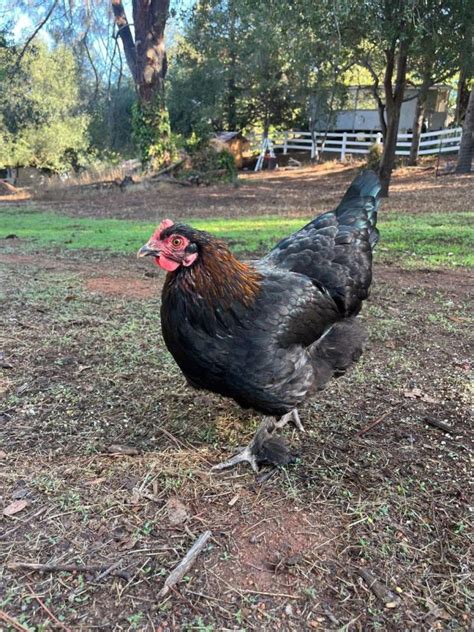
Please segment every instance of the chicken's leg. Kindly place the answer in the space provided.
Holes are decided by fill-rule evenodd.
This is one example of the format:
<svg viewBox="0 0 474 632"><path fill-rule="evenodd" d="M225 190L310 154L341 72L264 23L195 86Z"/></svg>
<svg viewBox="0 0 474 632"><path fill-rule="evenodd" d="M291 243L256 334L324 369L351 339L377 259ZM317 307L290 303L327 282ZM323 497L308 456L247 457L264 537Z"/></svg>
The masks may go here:
<svg viewBox="0 0 474 632"><path fill-rule="evenodd" d="M279 418L275 423L275 426L279 429L283 428L289 421L293 421L294 425L299 431L304 432L304 428L301 422L297 408L293 409L293 410Z"/></svg>
<svg viewBox="0 0 474 632"><path fill-rule="evenodd" d="M280 439L274 436L275 430L283 428L291 419L298 430L304 431L297 409L295 409L275 420L271 418L266 418L258 428L251 442L240 452L230 459L217 465L212 467L210 471L218 471L232 467L243 462L248 462L256 473L259 471L259 464L266 461L270 462L276 465L284 465L291 461L291 455L284 442Z"/></svg>
<svg viewBox="0 0 474 632"><path fill-rule="evenodd" d="M271 418L266 418L259 427L250 443L241 451L228 460L211 467L211 471L218 471L232 467L243 462L248 462L256 473L259 471L258 460L258 456L259 452L258 447L262 442L265 437L271 435L275 429L275 424Z"/></svg>

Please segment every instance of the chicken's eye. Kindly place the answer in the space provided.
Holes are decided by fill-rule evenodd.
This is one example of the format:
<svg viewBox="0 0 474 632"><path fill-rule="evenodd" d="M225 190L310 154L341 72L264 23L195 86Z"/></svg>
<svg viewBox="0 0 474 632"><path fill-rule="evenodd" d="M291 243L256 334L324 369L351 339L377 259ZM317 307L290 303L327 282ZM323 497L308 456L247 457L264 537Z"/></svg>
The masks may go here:
<svg viewBox="0 0 474 632"><path fill-rule="evenodd" d="M174 237L171 242L172 246L175 247L179 247L181 246L183 242L182 238L178 237Z"/></svg>

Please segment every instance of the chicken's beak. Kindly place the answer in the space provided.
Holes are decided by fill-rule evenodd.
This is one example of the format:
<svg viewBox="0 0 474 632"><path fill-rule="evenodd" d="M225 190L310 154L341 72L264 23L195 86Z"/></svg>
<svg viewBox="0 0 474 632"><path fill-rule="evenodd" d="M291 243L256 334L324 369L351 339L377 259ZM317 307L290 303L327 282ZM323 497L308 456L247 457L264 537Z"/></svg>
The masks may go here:
<svg viewBox="0 0 474 632"><path fill-rule="evenodd" d="M147 256L154 256L156 257L160 255L160 251L151 247L147 244L145 244L145 245L141 247L137 254L138 259L139 258Z"/></svg>

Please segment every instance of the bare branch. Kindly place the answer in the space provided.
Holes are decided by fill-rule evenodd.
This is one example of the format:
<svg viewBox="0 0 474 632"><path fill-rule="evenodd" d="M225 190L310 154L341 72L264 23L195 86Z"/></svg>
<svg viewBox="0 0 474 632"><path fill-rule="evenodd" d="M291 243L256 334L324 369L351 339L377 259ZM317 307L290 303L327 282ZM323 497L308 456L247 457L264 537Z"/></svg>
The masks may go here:
<svg viewBox="0 0 474 632"><path fill-rule="evenodd" d="M127 62L134 81L137 79L137 58L135 44L122 2L121 0L112 0L112 8L116 25L118 29L118 35L121 38Z"/></svg>
<svg viewBox="0 0 474 632"><path fill-rule="evenodd" d="M15 73L19 66L23 57L25 54L29 46L39 32L45 25L51 16L58 3L58 0L54 0L51 6L43 19L36 28L27 40L22 49L17 59L13 69L13 73Z"/></svg>
<svg viewBox="0 0 474 632"><path fill-rule="evenodd" d="M99 86L100 82L99 78L98 73L93 60L87 43L87 31L82 39L82 43L87 57L94 74L95 79L94 98L93 96L94 103L97 99L97 97L99 90Z"/></svg>

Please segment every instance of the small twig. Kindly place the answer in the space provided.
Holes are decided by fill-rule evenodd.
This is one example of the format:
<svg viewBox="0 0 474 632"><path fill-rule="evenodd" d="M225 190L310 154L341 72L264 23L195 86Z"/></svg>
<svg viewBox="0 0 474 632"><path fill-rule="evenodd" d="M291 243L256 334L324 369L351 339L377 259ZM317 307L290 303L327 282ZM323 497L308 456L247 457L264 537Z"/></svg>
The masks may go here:
<svg viewBox="0 0 474 632"><path fill-rule="evenodd" d="M127 575L123 570L119 571L115 570L119 563L119 561L111 565L92 565L88 566L72 564L69 565L53 564L48 565L46 564L21 562L14 562L6 565L9 570L27 570L36 571L41 573L58 572L69 572L73 573L96 572L100 573L97 577L95 581L101 579L107 575L112 575L128 579Z"/></svg>
<svg viewBox="0 0 474 632"><path fill-rule="evenodd" d="M0 621L3 621L13 628L19 632L28 632L27 628L26 628L15 619L2 610L0 610Z"/></svg>
<svg viewBox="0 0 474 632"><path fill-rule="evenodd" d="M94 581L97 582L103 579L114 572L116 569L120 567L121 563L121 560L118 560L107 568L101 572L97 575ZM121 571L121 576L123 576L125 572Z"/></svg>
<svg viewBox="0 0 474 632"><path fill-rule="evenodd" d="M439 421L435 419L427 418L423 418L423 422L433 427L441 430L446 433L452 434L456 432L454 429L443 422Z"/></svg>
<svg viewBox="0 0 474 632"><path fill-rule="evenodd" d="M355 434L355 437L359 437L367 433L368 432L383 421L392 411L392 409L390 409L383 414L378 418L373 421Z"/></svg>
<svg viewBox="0 0 474 632"><path fill-rule="evenodd" d="M42 609L46 612L52 621L60 628L67 632L71 632L71 629L64 625L51 611L33 590L29 584L27 584L28 589L33 597L38 603Z"/></svg>
<svg viewBox="0 0 474 632"><path fill-rule="evenodd" d="M187 449L189 446L185 444L185 443L181 441L170 432L164 428L160 426L156 426L154 429L159 431L163 433L166 436L173 441L178 448L183 448Z"/></svg>
<svg viewBox="0 0 474 632"><path fill-rule="evenodd" d="M159 594L159 598L165 597L170 591L184 576L188 572L195 562L197 558L204 548L212 534L213 533L209 530L202 533L189 550L185 556L173 570L166 579L163 587Z"/></svg>
<svg viewBox="0 0 474 632"><path fill-rule="evenodd" d="M278 471L278 467L271 467L273 468L269 470L264 472L263 473L258 475L256 481L258 485L262 485L274 476L275 476Z"/></svg>
<svg viewBox="0 0 474 632"><path fill-rule="evenodd" d="M385 607L390 608L394 608L398 606L400 602L400 598L391 591L368 570L359 567L356 572L367 584L369 588L378 599L384 603Z"/></svg>
<svg viewBox="0 0 474 632"><path fill-rule="evenodd" d="M282 597L282 598L298 600L303 598L301 596L287 593L277 593L261 591L241 588L233 590L238 593L250 594L266 596L275 597Z"/></svg>

